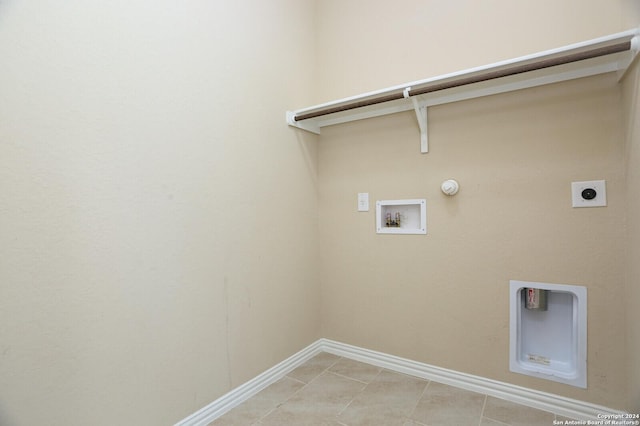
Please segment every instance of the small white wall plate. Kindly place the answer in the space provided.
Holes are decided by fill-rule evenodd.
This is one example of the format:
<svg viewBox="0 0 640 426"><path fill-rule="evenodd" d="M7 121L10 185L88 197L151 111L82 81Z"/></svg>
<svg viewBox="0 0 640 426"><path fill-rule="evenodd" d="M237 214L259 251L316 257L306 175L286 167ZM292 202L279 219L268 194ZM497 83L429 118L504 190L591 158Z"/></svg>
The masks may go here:
<svg viewBox="0 0 640 426"><path fill-rule="evenodd" d="M590 181L572 182L572 207L580 208L583 207L602 207L607 205L606 194L606 187L605 180L596 180Z"/></svg>
<svg viewBox="0 0 640 426"><path fill-rule="evenodd" d="M363 212L368 212L369 210L369 193L358 193L358 211Z"/></svg>

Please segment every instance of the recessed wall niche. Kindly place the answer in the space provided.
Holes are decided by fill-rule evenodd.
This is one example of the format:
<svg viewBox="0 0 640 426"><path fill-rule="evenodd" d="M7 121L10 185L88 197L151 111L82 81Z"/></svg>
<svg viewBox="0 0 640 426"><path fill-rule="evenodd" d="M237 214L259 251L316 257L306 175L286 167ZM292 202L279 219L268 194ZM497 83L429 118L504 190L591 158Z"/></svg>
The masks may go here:
<svg viewBox="0 0 640 426"><path fill-rule="evenodd" d="M426 217L426 199L406 199L404 200L380 200L376 202L376 232L379 234L427 234Z"/></svg>

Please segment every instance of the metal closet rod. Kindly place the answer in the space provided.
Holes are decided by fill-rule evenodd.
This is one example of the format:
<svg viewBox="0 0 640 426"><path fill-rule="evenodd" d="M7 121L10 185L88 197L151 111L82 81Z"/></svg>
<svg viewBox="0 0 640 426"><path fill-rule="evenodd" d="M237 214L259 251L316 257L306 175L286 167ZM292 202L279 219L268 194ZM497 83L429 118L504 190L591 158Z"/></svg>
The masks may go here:
<svg viewBox="0 0 640 426"><path fill-rule="evenodd" d="M550 59L541 60L537 62L515 66L501 70L494 71L441 83L437 83L421 88L407 90L408 96L415 96L486 81L566 64L631 50L631 40L611 45ZM340 112L405 98L405 94L401 92L393 94L385 95L365 100L358 101L338 106L293 116L295 122Z"/></svg>

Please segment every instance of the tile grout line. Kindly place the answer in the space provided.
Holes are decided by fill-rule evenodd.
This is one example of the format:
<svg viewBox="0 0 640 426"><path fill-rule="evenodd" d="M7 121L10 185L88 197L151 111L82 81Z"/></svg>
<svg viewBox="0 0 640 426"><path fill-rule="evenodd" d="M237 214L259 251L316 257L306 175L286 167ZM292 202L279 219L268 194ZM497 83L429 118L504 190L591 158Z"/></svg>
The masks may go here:
<svg viewBox="0 0 640 426"><path fill-rule="evenodd" d="M351 400L336 416L336 418L343 414L346 410L353 402L356 398L358 396L363 393L365 389L369 386L369 384L374 382L376 378L380 375L383 370L384 369L380 369L380 370L372 380L367 384L357 393L354 396Z"/></svg>
<svg viewBox="0 0 640 426"><path fill-rule="evenodd" d="M482 426L482 422L484 415L484 413L488 397L485 393L484 396L484 398L483 405L481 410L480 417L479 421L478 426Z"/></svg>
<svg viewBox="0 0 640 426"><path fill-rule="evenodd" d="M511 424L502 422L488 417L483 417L486 418L488 420L501 426L511 426Z"/></svg>
<svg viewBox="0 0 640 426"><path fill-rule="evenodd" d="M337 413L335 415L332 420L333 420L337 423L342 426L348 426L348 425L337 420L340 415L348 408L358 395L362 393L364 389L368 386L369 383L358 380L329 370L332 366L326 370L322 373L327 373L348 380L355 382L359 384L364 385L362 387L346 405ZM380 372L377 373L376 378L377 376ZM340 359L345 359L344 357ZM334 365L338 364L336 362Z"/></svg>
<svg viewBox="0 0 640 426"><path fill-rule="evenodd" d="M285 378L286 378L302 384L304 385L308 384L300 380L295 378L288 375L286 375L282 377Z"/></svg>
<svg viewBox="0 0 640 426"><path fill-rule="evenodd" d="M336 362L325 370L327 373L359 383L364 385L354 396L335 416L333 420L343 426L348 426L348 425L338 420L337 420L344 411L351 405L358 395L362 394L362 393L381 373L384 369L381 367L372 380L366 382L329 370L334 366L341 360L345 359L349 359L341 356Z"/></svg>
<svg viewBox="0 0 640 426"><path fill-rule="evenodd" d="M416 402L409 416L409 419L413 421L414 420L415 420L413 416L420 402L424 397L427 392L428 389L432 382L431 380L427 380L427 383L425 387ZM423 423L419 422L420 423L422 424Z"/></svg>
<svg viewBox="0 0 640 426"><path fill-rule="evenodd" d="M309 384L294 378L287 375L284 376L284 377L295 381L303 384L303 386L302 386L288 397L282 401L278 403L267 412L263 416L259 417L258 422L260 422L264 419L271 414L281 406L287 402L294 396L297 394Z"/></svg>
<svg viewBox="0 0 640 426"><path fill-rule="evenodd" d="M263 416L259 417L258 422L260 422L264 419L271 414L281 406L288 402L292 398L299 393L318 378L341 359L344 358L339 356L337 360L328 367L323 370L307 383L303 381L290 376L288 372L284 377L288 378L303 384L303 386L298 389L287 398L283 401L277 404L270 410L265 414Z"/></svg>
<svg viewBox="0 0 640 426"><path fill-rule="evenodd" d="M334 371L329 371L331 370L327 371L326 372L342 378L343 378L360 383L361 384L368 385L369 383L370 382L366 382L341 374Z"/></svg>

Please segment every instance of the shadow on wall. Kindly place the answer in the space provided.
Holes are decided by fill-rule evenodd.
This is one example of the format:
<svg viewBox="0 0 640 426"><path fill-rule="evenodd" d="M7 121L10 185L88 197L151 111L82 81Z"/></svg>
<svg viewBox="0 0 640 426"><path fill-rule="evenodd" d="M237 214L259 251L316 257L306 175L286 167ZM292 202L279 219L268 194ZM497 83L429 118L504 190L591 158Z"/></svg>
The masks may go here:
<svg viewBox="0 0 640 426"><path fill-rule="evenodd" d="M317 145L318 136L314 134L305 131L291 128L293 129L290 130L295 132L298 143L298 146L306 164L309 177L317 191L318 183Z"/></svg>

